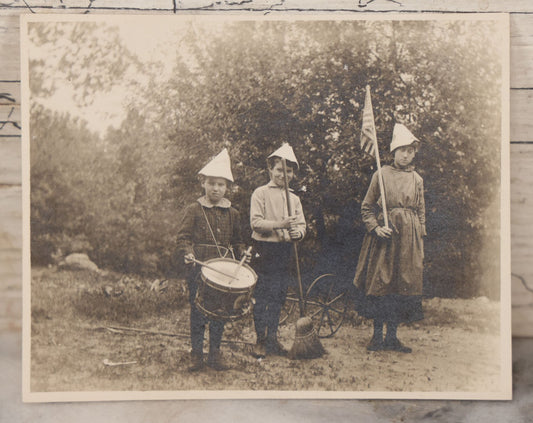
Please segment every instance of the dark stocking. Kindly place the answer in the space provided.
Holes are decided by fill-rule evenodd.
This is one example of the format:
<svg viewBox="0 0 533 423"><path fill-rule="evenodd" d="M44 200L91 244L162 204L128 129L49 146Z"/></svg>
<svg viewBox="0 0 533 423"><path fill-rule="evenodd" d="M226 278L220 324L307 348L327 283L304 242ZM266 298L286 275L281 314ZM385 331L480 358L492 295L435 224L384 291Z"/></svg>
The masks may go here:
<svg viewBox="0 0 533 423"><path fill-rule="evenodd" d="M370 342L367 346L367 350L372 351L379 351L383 349L383 321L378 319L374 319L374 331L373 336Z"/></svg>
<svg viewBox="0 0 533 423"><path fill-rule="evenodd" d="M387 331L385 340L388 341L395 341L397 338L397 331L398 323L389 321L388 323L387 321Z"/></svg>
<svg viewBox="0 0 533 423"><path fill-rule="evenodd" d="M404 353L408 353L412 352L412 349L404 345L398 340L397 336L397 332L398 322L387 322L387 331L384 342L384 350L396 351Z"/></svg>
<svg viewBox="0 0 533 423"><path fill-rule="evenodd" d="M373 327L374 329L372 340L381 341L383 340L383 328L384 324L383 320L374 319Z"/></svg>

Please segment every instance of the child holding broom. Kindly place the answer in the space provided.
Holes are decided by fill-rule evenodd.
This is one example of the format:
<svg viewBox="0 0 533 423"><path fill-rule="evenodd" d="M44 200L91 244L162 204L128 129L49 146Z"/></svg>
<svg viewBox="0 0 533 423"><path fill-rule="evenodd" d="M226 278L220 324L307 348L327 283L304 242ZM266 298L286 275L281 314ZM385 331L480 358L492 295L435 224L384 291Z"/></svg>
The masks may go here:
<svg viewBox="0 0 533 423"><path fill-rule="evenodd" d="M288 182L294 178L294 172L298 167L298 163L291 146L285 144L269 156L267 160L267 165L270 178L270 182L256 189L251 196L250 216L253 244L255 252L252 266L258 274L258 280L254 291L255 303L253 311L254 323L257 341L252 354L257 357L263 357L267 355L276 355L285 356L288 352L280 343L277 337L280 313L286 299L290 276L289 271L292 254L292 242L301 240L305 236L306 230L306 224L300 200L292 191L289 196L291 204L292 217L288 212L283 162L285 158Z"/></svg>
<svg viewBox="0 0 533 423"><path fill-rule="evenodd" d="M386 202L381 198L377 171L373 176L367 193L361 207L363 221L367 230L362 246L354 280L357 293L356 305L359 314L374 320L374 332L367 349L371 351L387 350L410 353L411 349L400 342L397 337L397 326L403 322L410 322L422 319L423 315L421 302L423 261L423 238L426 234L425 223L425 208L422 177L415 171L412 162L419 147L419 142L404 125L395 124L390 150L394 156L393 165L381 167ZM383 224L383 206L385 202L389 220L389 228ZM384 323L388 331L383 338Z"/></svg>
<svg viewBox="0 0 533 423"><path fill-rule="evenodd" d="M237 249L240 257L245 252L241 234L240 217L238 211L231 206L231 202L224 196L229 184L233 182L228 151L225 149L199 172L202 179L202 186L206 194L187 207L177 237L177 255L188 264L187 275L187 281L189 290L190 312L191 360L192 364L189 370L194 372L202 369L204 365L203 356L203 344L205 328L209 324L209 351L207 365L216 370L224 370L228 369L221 356L220 347L224 326L223 321L209 319L198 310L195 304L195 299L198 287L197 279L200 274L200 268L194 264L194 260L204 261L213 258L222 256L232 247Z"/></svg>

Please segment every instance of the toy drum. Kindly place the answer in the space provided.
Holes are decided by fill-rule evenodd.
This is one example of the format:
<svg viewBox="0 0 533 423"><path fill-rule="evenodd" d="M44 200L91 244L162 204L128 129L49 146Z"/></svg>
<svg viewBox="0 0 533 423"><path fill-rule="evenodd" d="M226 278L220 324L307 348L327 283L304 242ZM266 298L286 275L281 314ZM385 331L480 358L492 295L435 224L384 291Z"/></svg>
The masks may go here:
<svg viewBox="0 0 533 423"><path fill-rule="evenodd" d="M215 258L205 262L209 267L203 266L198 281L198 288L195 300L195 304L199 311L211 319L227 321L233 321L244 317L252 310L252 298L253 290L257 281L257 275L248 265L244 264L238 269L239 265L238 261L228 258Z"/></svg>

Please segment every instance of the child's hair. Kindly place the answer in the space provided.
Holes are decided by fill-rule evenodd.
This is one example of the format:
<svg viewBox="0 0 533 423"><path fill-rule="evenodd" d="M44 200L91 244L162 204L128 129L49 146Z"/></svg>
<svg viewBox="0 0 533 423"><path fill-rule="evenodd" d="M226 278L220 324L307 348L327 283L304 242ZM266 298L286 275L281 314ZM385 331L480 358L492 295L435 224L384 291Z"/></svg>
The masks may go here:
<svg viewBox="0 0 533 423"><path fill-rule="evenodd" d="M404 147L408 147L410 146L414 148L416 154L420 149L420 142L418 141L413 141L411 144L400 146L394 149L391 153L394 157L395 151L399 148Z"/></svg>
<svg viewBox="0 0 533 423"><path fill-rule="evenodd" d="M271 157L267 158L267 165L269 170L273 169L276 165L278 163L282 161L281 157L276 156ZM291 161L287 160L286 159L286 164L288 168L291 168L295 172L297 168L297 164Z"/></svg>
<svg viewBox="0 0 533 423"><path fill-rule="evenodd" d="M198 178L201 184L203 184L207 179L208 178L219 178L224 180L228 189L232 187L232 185L231 181L230 181L225 178L221 177L215 177L207 176L200 174L199 173Z"/></svg>

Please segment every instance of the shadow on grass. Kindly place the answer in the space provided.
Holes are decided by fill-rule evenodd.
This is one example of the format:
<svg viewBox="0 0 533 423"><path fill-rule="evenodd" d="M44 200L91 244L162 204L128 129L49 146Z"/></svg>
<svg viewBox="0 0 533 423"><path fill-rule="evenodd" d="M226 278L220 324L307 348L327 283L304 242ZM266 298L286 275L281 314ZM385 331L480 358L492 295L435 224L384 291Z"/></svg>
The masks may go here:
<svg viewBox="0 0 533 423"><path fill-rule="evenodd" d="M109 321L125 324L147 317L163 317L187 306L188 302L187 297L179 287L170 288L163 293L154 293L149 291L131 292L126 292L119 296L107 296L101 291L82 291L73 303L73 307L79 314L93 319Z"/></svg>
<svg viewBox="0 0 533 423"><path fill-rule="evenodd" d="M175 279L165 281L154 289L155 281L137 276L114 273L109 273L104 275L86 271L74 271L51 269L32 269L32 322L36 323L54 319L76 319L77 317L123 324L145 318L154 318L165 317L188 307L188 297L184 281Z"/></svg>

